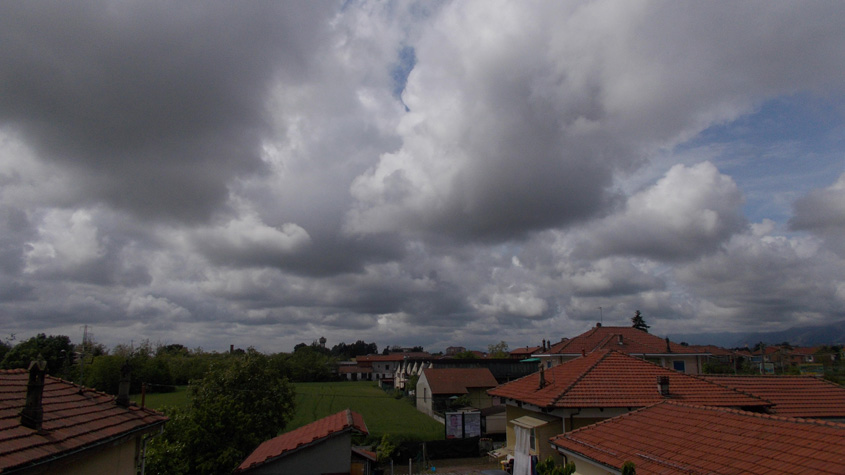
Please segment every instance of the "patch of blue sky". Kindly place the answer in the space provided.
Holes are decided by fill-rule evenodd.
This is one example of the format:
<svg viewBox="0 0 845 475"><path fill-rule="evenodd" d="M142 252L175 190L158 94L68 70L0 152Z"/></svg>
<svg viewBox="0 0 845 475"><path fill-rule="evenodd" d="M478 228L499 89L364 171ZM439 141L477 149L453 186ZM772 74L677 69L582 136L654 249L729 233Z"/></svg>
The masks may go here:
<svg viewBox="0 0 845 475"><path fill-rule="evenodd" d="M797 94L771 100L763 104L754 112L727 123L712 126L672 152L675 157L687 157L683 162L706 159L714 163L721 172L732 177L744 194L746 201L744 212L751 221L756 222L767 218L783 225L791 215L794 201L813 189L828 187L845 171L845 98L820 97L807 94Z"/></svg>
<svg viewBox="0 0 845 475"><path fill-rule="evenodd" d="M403 46L399 51L396 63L391 71L391 77L393 81L393 92L394 96L401 101L405 107L406 111L409 110L402 100L402 94L406 85L408 77L416 64L417 60L414 47L408 46Z"/></svg>

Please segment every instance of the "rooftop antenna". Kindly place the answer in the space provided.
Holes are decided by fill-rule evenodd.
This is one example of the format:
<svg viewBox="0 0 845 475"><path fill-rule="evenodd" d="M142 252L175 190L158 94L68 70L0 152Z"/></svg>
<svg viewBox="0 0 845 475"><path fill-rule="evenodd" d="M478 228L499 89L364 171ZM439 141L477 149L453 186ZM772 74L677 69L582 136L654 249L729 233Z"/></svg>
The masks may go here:
<svg viewBox="0 0 845 475"><path fill-rule="evenodd" d="M600 305L598 308L600 311L600 323L604 324L603 323L603 313L602 308Z"/></svg>

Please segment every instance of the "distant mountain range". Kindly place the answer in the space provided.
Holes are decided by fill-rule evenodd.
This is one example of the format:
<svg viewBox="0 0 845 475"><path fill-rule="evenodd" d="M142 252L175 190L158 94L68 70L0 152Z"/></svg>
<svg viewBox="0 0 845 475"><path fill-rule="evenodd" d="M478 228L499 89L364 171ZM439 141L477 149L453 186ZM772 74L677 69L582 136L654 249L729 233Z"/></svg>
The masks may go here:
<svg viewBox="0 0 845 475"><path fill-rule="evenodd" d="M774 332L760 332L738 333L723 332L719 333L675 334L668 335L673 342L685 342L695 345L712 344L727 348L743 347L747 344L750 348L760 341L766 344L775 344L787 342L794 346L809 346L845 344L845 320L836 323L822 326L816 326L794 327L786 330Z"/></svg>

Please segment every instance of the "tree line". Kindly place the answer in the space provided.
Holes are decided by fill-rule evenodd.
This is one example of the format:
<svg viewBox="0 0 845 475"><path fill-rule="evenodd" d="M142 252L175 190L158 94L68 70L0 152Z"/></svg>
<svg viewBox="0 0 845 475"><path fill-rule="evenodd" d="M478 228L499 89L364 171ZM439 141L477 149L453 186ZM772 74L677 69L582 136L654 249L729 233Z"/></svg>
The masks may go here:
<svg viewBox="0 0 845 475"><path fill-rule="evenodd" d="M192 349L180 344L155 344L145 340L136 345L117 345L110 349L93 341L74 345L66 335L48 335L42 333L23 341L15 342L13 335L0 342L0 369L27 368L32 361L40 357L46 361L48 374L111 394L117 394L122 366L128 362L131 372L131 393L139 394L144 384L147 392L172 392L176 386L187 385L204 377L212 366L236 355L245 355L248 351L239 349L229 352L206 351L201 348ZM292 353L283 352L264 355L269 366L281 376L292 382L323 382L337 379L334 370L336 362L368 354L377 354L377 344L359 340L352 344L340 343L329 349L316 342L309 345L303 343L296 346Z"/></svg>

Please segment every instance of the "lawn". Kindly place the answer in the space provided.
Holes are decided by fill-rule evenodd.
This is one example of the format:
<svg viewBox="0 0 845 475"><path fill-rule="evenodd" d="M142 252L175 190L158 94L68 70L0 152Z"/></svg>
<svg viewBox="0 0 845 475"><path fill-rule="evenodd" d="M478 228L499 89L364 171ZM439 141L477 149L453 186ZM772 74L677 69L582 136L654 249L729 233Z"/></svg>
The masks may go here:
<svg viewBox="0 0 845 475"><path fill-rule="evenodd" d="M167 393L147 393L145 397L145 406L154 409L160 409L166 406L175 407L186 405L188 401L187 396L187 385L176 386L176 391ZM134 394L130 395L130 399L140 406L141 404L141 394Z"/></svg>
<svg viewBox="0 0 845 475"><path fill-rule="evenodd" d="M285 430L293 429L348 408L362 415L371 435L377 437L387 433L408 440L438 440L444 438L444 426L419 411L405 398L395 399L372 382L296 383L296 414Z"/></svg>
<svg viewBox="0 0 845 475"><path fill-rule="evenodd" d="M295 383L296 393L296 413L285 429L286 432L348 408L359 413L363 416L371 435L379 438L384 434L391 434L407 440L438 440L444 438L444 426L420 412L406 399L396 399L382 390L373 382L355 382ZM176 407L187 405L187 386L177 386L177 391L169 393L146 393L145 406L154 409L160 409L166 406ZM140 405L142 400L140 394L130 395L131 400Z"/></svg>

